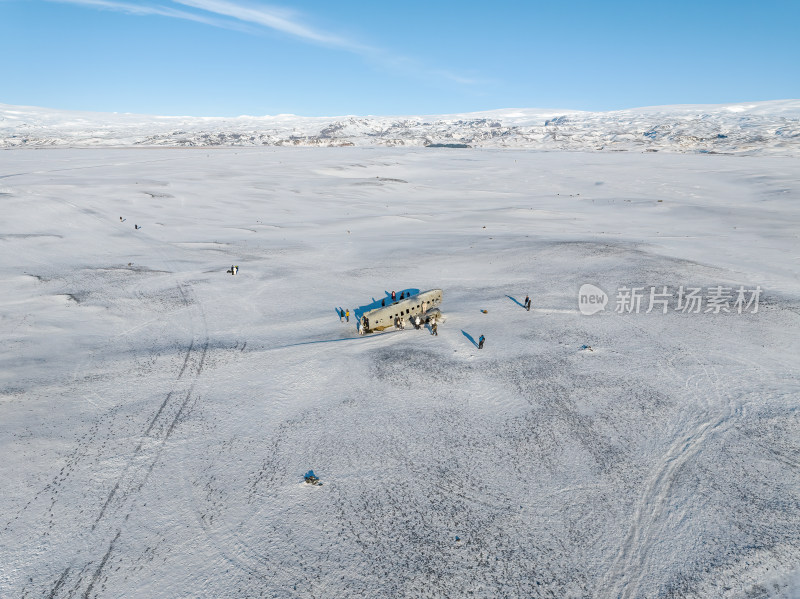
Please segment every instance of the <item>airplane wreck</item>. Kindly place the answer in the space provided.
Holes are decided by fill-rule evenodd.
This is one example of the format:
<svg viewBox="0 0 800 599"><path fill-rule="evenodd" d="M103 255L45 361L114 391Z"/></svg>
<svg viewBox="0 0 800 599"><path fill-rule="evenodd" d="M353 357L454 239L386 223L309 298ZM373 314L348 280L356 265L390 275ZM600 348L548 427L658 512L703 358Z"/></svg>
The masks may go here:
<svg viewBox="0 0 800 599"><path fill-rule="evenodd" d="M359 331L361 335L371 333L400 325L402 327L415 316L420 316L423 322L427 322L431 317L438 317L440 313L438 308L442 301L442 289L434 289L419 293L403 299L394 301L389 305L371 310L361 316Z"/></svg>

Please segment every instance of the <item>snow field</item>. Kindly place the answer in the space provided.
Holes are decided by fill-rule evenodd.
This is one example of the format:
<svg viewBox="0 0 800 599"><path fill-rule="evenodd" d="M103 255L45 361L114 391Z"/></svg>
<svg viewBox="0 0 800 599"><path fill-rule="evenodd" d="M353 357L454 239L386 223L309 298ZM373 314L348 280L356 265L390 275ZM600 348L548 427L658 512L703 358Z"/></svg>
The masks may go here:
<svg viewBox="0 0 800 599"><path fill-rule="evenodd" d="M0 475L6 483L0 501L0 596L294 597L709 597L794 597L798 591L798 493L797 330L798 177L794 158L410 149L273 149L3 151L2 196L0 330L8 341L0 351ZM615 314L614 293L619 286L741 286L765 288L757 314ZM335 307L356 308L388 291L442 287L446 320L436 337L413 329L359 338L353 321L340 324ZM611 296L606 312L584 317L577 311L577 290L583 282L599 285ZM304 485L301 475L313 468L324 486ZM533 311L518 306L529 292ZM485 334L483 351L472 344Z"/></svg>

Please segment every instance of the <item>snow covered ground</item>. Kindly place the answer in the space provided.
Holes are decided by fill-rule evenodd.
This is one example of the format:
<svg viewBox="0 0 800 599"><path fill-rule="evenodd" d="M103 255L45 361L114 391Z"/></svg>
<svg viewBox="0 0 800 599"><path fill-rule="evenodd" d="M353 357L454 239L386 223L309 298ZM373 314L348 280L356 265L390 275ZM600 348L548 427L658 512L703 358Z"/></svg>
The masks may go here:
<svg viewBox="0 0 800 599"><path fill-rule="evenodd" d="M0 597L560 597L799 597L800 593L800 425L798 367L800 320L800 168L792 157L411 148L209 148L52 149L0 151L0 336ZM336 307L356 309L393 291L439 287L445 290L439 336L411 329L363 337L336 316ZM677 296L647 314L650 287L687 288L762 289L757 310L687 313L677 310ZM610 296L605 310L588 317L578 311L578 289L589 282ZM617 293L622 286L645 288L641 311L616 313ZM311 468L325 484L311 487L302 478ZM483 333L487 347L479 351L473 343ZM520 305L529 292L533 311Z"/></svg>
<svg viewBox="0 0 800 599"><path fill-rule="evenodd" d="M629 151L747 154L800 156L800 99L735 104L662 106L603 112L589 112L570 110L511 109L448 115L394 116L303 117L291 115L225 118L174 117L65 111L0 104L0 147L95 146L155 146L183 147L234 146L428 146L438 144L453 144L487 148L522 148L552 150Z"/></svg>

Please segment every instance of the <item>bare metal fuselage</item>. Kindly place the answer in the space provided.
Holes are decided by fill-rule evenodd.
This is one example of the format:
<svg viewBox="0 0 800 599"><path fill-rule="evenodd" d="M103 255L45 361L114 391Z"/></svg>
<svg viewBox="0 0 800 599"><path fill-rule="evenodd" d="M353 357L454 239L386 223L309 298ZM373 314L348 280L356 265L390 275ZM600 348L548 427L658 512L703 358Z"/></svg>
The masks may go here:
<svg viewBox="0 0 800 599"><path fill-rule="evenodd" d="M414 316L419 315L424 318L425 312L442 304L442 289L434 289L419 293L411 297L396 301L387 306L371 310L362 316L361 325L362 334L383 330L394 326L398 318L405 322Z"/></svg>

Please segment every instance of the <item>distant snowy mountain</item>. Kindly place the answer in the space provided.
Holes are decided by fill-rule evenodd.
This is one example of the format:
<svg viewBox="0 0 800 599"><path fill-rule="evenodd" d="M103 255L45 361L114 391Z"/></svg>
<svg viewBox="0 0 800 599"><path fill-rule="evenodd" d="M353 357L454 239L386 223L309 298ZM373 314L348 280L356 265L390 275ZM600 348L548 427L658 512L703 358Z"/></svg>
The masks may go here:
<svg viewBox="0 0 800 599"><path fill-rule="evenodd" d="M0 104L0 148L55 146L172 146L180 147L237 146L433 146L499 148L527 148L541 150L651 151L752 154L800 155L800 99L735 104L661 106L606 112L530 109L511 109L449 115L385 117L302 117L291 115L225 118L203 117L173 117L68 111Z"/></svg>

